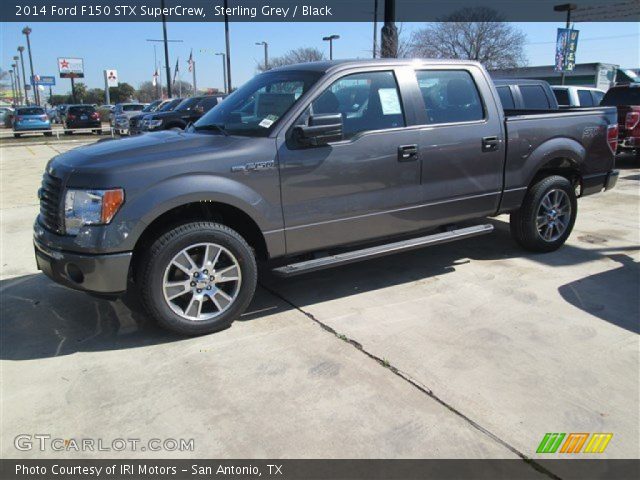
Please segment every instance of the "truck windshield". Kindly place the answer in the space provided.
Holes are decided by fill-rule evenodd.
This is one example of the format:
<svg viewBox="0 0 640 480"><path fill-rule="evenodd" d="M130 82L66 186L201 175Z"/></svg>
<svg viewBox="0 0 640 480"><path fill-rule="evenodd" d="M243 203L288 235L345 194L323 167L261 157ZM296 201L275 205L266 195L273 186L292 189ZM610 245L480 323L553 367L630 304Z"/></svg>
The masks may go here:
<svg viewBox="0 0 640 480"><path fill-rule="evenodd" d="M263 137L268 135L274 125L321 76L322 72L300 71L286 71L267 72L257 76L245 84L216 106L195 123L194 127L195 131L221 131L234 135Z"/></svg>

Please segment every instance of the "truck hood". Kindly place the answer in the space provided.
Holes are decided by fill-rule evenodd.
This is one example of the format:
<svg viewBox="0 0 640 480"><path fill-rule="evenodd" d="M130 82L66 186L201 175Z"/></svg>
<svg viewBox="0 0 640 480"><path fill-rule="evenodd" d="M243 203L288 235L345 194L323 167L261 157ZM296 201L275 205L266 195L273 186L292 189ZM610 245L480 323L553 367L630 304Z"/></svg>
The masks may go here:
<svg viewBox="0 0 640 480"><path fill-rule="evenodd" d="M241 148L243 144L253 139L245 137L235 137L206 133L191 133L168 131L162 131L124 139L103 141L91 145L80 147L55 157L50 163L48 172L53 173L57 170L90 172L108 170L110 171L147 168L185 161L185 156L194 159L205 157L209 159L224 151L227 156L229 149Z"/></svg>

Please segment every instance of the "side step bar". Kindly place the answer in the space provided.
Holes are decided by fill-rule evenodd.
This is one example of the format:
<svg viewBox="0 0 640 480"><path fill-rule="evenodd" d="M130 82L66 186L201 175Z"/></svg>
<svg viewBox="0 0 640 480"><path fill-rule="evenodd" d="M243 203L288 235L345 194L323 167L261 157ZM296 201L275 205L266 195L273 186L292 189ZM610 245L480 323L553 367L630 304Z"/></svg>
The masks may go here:
<svg viewBox="0 0 640 480"><path fill-rule="evenodd" d="M494 230L493 224L483 224L429 235L396 242L314 259L291 264L276 268L272 270L274 274L284 277L289 277L336 266L343 265L386 255L415 249L427 246L441 244L490 233Z"/></svg>

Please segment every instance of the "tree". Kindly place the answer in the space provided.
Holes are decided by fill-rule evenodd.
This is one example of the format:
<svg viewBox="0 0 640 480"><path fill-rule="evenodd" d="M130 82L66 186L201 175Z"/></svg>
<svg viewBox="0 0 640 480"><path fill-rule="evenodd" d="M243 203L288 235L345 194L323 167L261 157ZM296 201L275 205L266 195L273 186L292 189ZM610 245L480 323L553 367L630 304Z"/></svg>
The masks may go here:
<svg viewBox="0 0 640 480"><path fill-rule="evenodd" d="M191 83L181 80L176 80L172 87L172 93L176 96L180 95L183 97L188 97L192 95L193 91L193 86Z"/></svg>
<svg viewBox="0 0 640 480"><path fill-rule="evenodd" d="M269 69L292 64L300 63L304 63L323 60L325 59L324 53L319 50L319 49L311 47L301 47L289 51L282 56L269 59ZM259 71L265 71L265 67L264 64L258 64L257 67Z"/></svg>
<svg viewBox="0 0 640 480"><path fill-rule="evenodd" d="M479 61L488 69L514 68L526 64L526 57L524 53L524 45L527 37L520 31L505 21L499 13L492 9L485 7L473 7L455 12L413 33L410 43L412 56L428 58L443 58L466 59Z"/></svg>
<svg viewBox="0 0 640 480"><path fill-rule="evenodd" d="M146 81L141 83L138 89L136 94L138 100L142 102L149 103L157 99L158 99L159 90L159 86L154 86L151 81ZM166 93L166 89L163 85L163 97Z"/></svg>
<svg viewBox="0 0 640 480"><path fill-rule="evenodd" d="M104 103L105 99L105 94L104 89L100 88L93 88L88 90L87 90L86 94L84 98L84 103L91 104L96 104L100 105Z"/></svg>
<svg viewBox="0 0 640 480"><path fill-rule="evenodd" d="M134 88L130 84L126 83L118 83L117 87L109 87L110 101L115 104L116 103L122 103L127 102L133 99L136 92Z"/></svg>

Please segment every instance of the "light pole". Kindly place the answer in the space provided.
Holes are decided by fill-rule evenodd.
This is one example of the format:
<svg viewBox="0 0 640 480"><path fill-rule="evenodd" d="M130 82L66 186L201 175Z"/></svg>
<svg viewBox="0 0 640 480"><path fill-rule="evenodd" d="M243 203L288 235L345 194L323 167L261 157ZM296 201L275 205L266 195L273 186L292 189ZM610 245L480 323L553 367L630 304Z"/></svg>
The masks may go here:
<svg viewBox="0 0 640 480"><path fill-rule="evenodd" d="M570 3L562 4L554 6L554 11L558 12L562 12L567 11L566 24L566 28L569 29L570 27L570 23L571 11L576 9L578 5ZM561 73L561 85L565 85L565 74L564 69Z"/></svg>
<svg viewBox="0 0 640 480"><path fill-rule="evenodd" d="M373 31L373 51L372 58L376 59L377 53L377 28L378 6L378 0L374 0L374 8Z"/></svg>
<svg viewBox="0 0 640 480"><path fill-rule="evenodd" d="M214 54L222 57L223 83L224 81L223 86L225 92L223 93L229 93L227 82L227 71L226 54L222 52L218 52Z"/></svg>
<svg viewBox="0 0 640 480"><path fill-rule="evenodd" d="M226 90L227 94L231 93L232 88L231 71L231 62L230 41L229 24L227 10L228 12L228 0L224 0L224 8L225 12L224 19L226 54L226 63Z"/></svg>
<svg viewBox="0 0 640 480"><path fill-rule="evenodd" d="M30 42L30 35L32 31L31 27L26 26L21 32L26 36L27 42L27 47L29 59L31 78L31 82L30 82L32 90L33 90L34 98L36 105L40 105L39 93L34 82L34 74L32 54Z"/></svg>
<svg viewBox="0 0 640 480"><path fill-rule="evenodd" d="M264 70L267 71L269 67L268 66L268 43L265 41L260 41L262 42L257 42L254 44L259 45L263 45L264 47Z"/></svg>
<svg viewBox="0 0 640 480"><path fill-rule="evenodd" d="M335 34L329 36L323 37L323 41L329 41L330 49L330 60L334 59L333 58L333 40L336 40L340 38L340 36Z"/></svg>
<svg viewBox="0 0 640 480"><path fill-rule="evenodd" d="M14 78L15 76L15 64L11 64L12 68L9 72L11 82L12 94L12 103L13 105L17 105L16 96L17 98L16 91L16 87Z"/></svg>
<svg viewBox="0 0 640 480"><path fill-rule="evenodd" d="M16 85L18 100L19 103L22 104L22 88L20 80L19 60L19 56L15 56L13 57L14 63L12 66L14 67L15 76L16 80Z"/></svg>
<svg viewBox="0 0 640 480"><path fill-rule="evenodd" d="M26 105L29 105L29 101L27 88L26 75L23 53L25 48L23 46L19 46L18 49L17 49L20 55L21 66L22 70L22 74L24 93L24 101Z"/></svg>
<svg viewBox="0 0 640 480"><path fill-rule="evenodd" d="M398 34L395 22L395 0L385 0L384 11L384 25L381 32L381 58L397 58Z"/></svg>

